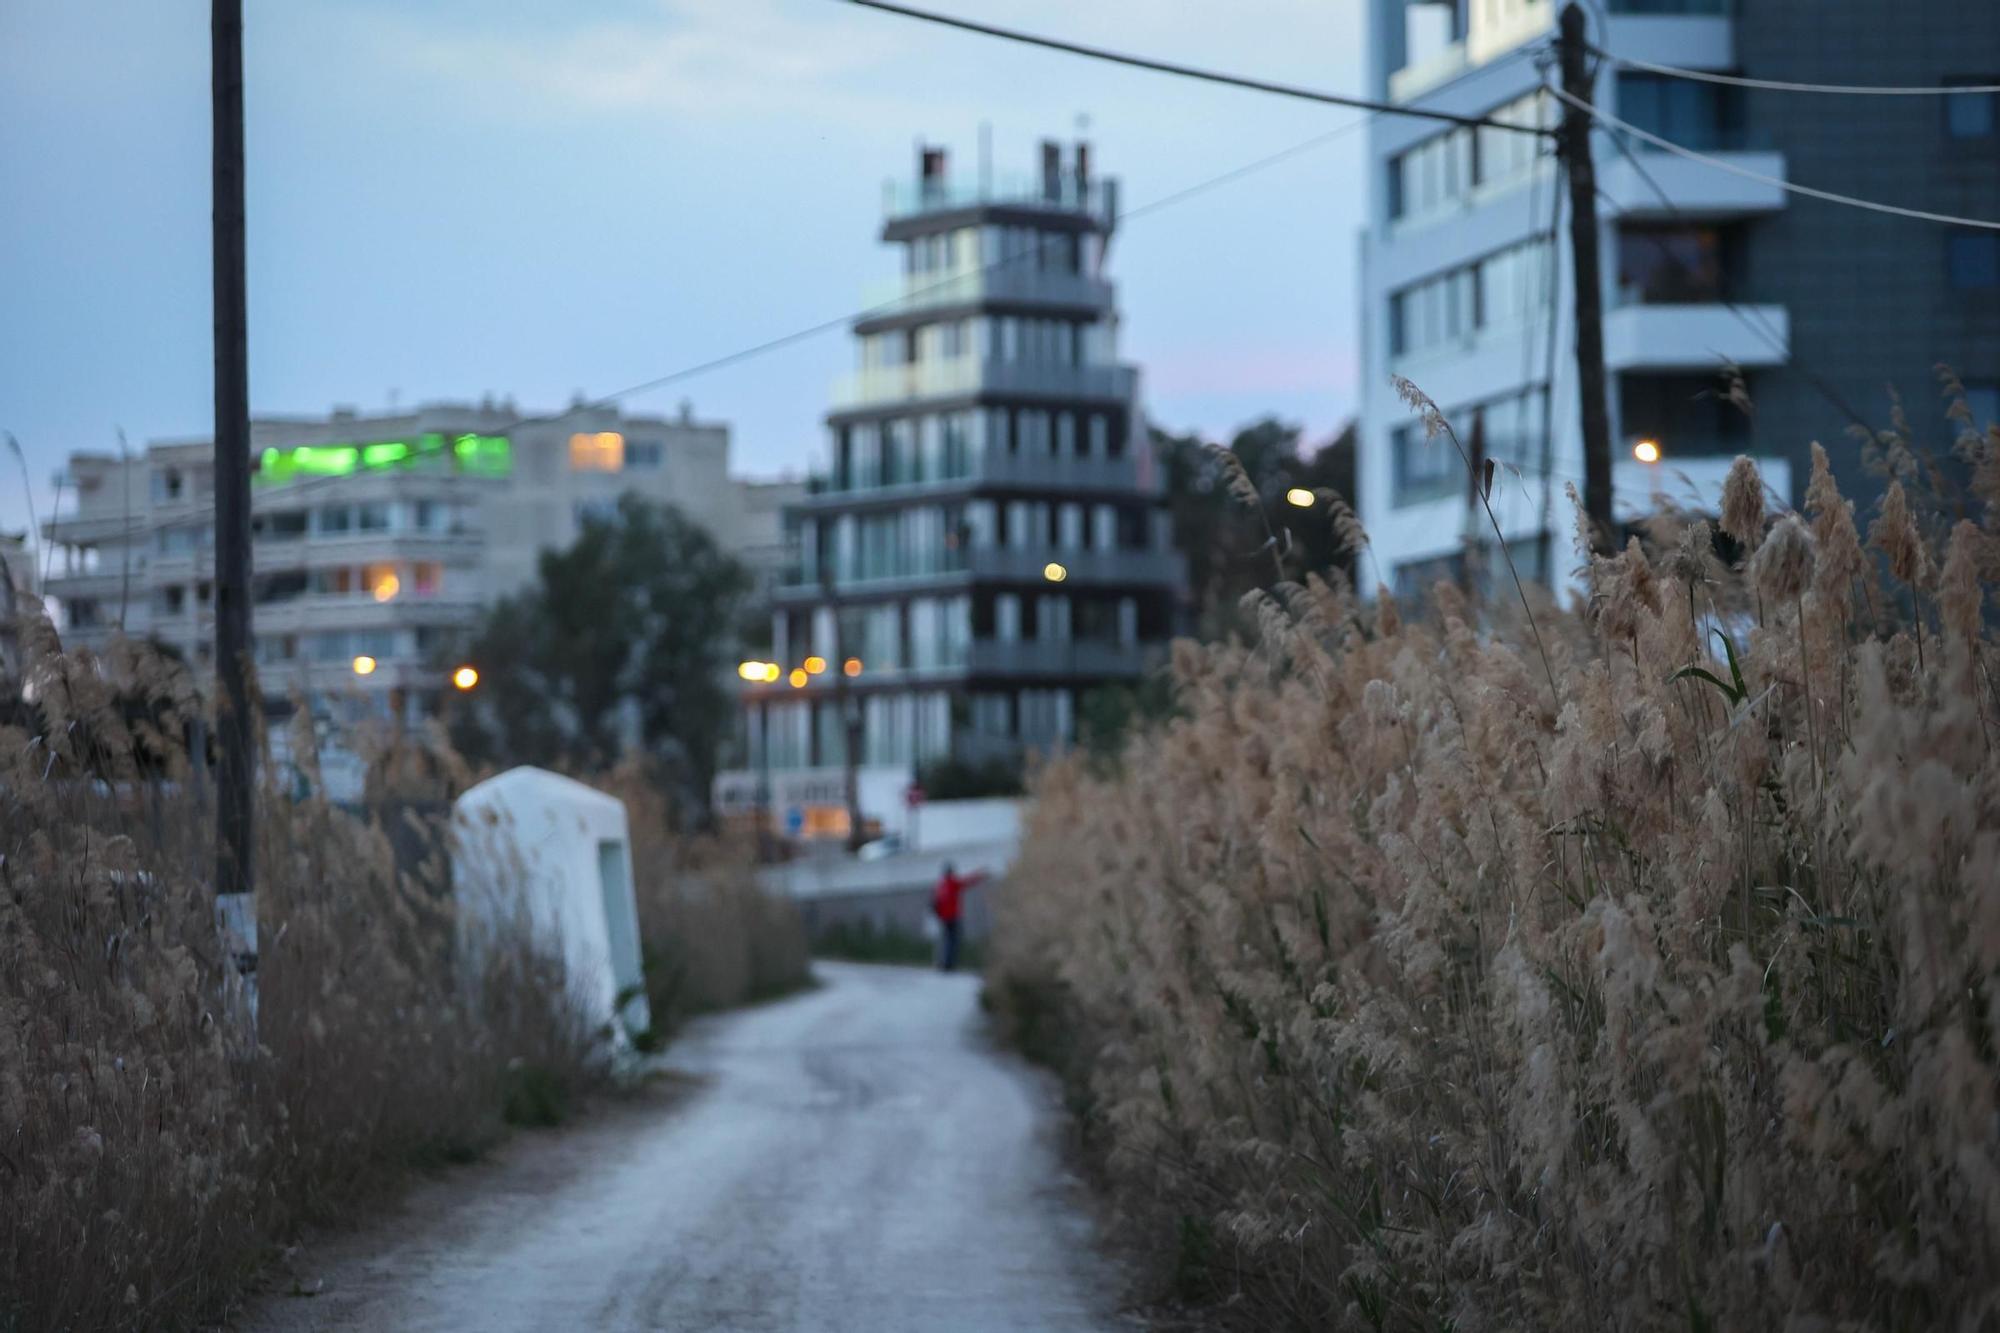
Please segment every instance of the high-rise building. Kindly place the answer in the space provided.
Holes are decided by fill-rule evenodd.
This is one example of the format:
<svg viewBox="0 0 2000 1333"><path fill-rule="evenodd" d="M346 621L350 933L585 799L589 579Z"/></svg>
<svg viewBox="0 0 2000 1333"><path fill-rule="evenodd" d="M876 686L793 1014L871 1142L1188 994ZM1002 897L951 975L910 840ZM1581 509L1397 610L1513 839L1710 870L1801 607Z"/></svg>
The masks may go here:
<svg viewBox="0 0 2000 1333"><path fill-rule="evenodd" d="M378 710L395 698L420 715L445 688L436 653L471 624L484 604L533 580L539 553L572 544L587 516L609 512L626 491L677 506L754 565L773 565L774 528L756 484L730 479L728 427L695 419L685 406L677 417L632 416L579 402L563 413L525 418L510 403L438 404L373 416L340 409L323 418L258 418L252 424L253 636L266 704L281 708L293 693ZM96 648L115 632L160 642L206 670L213 646L213 444L196 440L154 443L137 455L75 454L63 477L66 511L43 527L53 563L45 592L61 604L67 644Z"/></svg>
<svg viewBox="0 0 2000 1333"><path fill-rule="evenodd" d="M1076 736L1078 700L1098 685L1137 677L1166 644L1182 577L1137 406L1137 371L1117 360L1117 309L1104 264L1117 217L1115 182L1092 175L1087 147L1044 143L1040 170L1026 181L994 183L983 164L975 182L952 177L942 148L921 149L915 181L890 188L882 240L901 248L903 275L892 298L854 323L857 367L835 390L827 465L789 516L799 560L774 593L773 653L781 678L749 685L747 763L785 772L838 771L845 763L850 707L858 724L860 766L905 774L945 756L978 762L1062 749ZM752 774L737 773L722 783L725 803L749 790Z"/></svg>
<svg viewBox="0 0 2000 1333"><path fill-rule="evenodd" d="M1752 454L1783 501L1799 500L1814 439L1828 447L1844 489L1866 501L1880 483L1865 474L1852 418L1886 429L1891 386L1934 448L1949 448L1932 367L1956 365L1983 419L2000 413L2000 235L1797 198L1758 176L1938 213L2000 220L2000 111L1992 95L1864 97L1749 88L1624 66L1614 58L1778 82L1927 87L2000 83L2000 8L1985 0L1937 0L1914 6L1762 0L1607 0L1589 6L1591 40L1615 57L1596 62L1595 105L1611 116L1723 165L1690 160L1616 129L1595 133L1616 507L1629 515L1659 493L1684 504L1709 505L1733 456ZM1567 482L1582 483L1566 198L1545 138L1383 115L1370 127L1371 205L1363 246L1364 396L1359 504L1379 558L1406 590L1456 568L1466 546L1490 538L1456 451L1426 435L1389 383L1402 374L1434 398L1466 442L1498 464L1493 504L1523 570L1546 579L1569 568ZM1548 0L1370 0L1371 92L1394 103L1549 127L1563 108L1542 86L1559 80L1551 52L1559 7ZM1736 366L1752 411L1735 404L1724 366Z"/></svg>

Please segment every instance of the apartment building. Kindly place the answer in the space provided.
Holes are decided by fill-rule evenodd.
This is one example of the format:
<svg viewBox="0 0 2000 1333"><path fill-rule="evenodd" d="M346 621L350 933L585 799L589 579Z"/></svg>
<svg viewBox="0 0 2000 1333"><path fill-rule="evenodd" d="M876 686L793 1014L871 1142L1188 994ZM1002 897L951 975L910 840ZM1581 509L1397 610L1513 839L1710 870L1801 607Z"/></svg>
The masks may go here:
<svg viewBox="0 0 2000 1333"><path fill-rule="evenodd" d="M509 402L443 403L370 416L339 408L325 418L260 418L252 422L253 632L266 704L281 709L296 690L314 701L380 711L396 700L413 716L429 713L445 687L438 654L470 625L486 603L533 580L539 553L569 545L590 515L609 512L626 491L678 505L733 551L745 541L744 484L729 478L729 428L696 420L685 405L677 418L635 416L578 403L559 415L526 418ZM46 590L62 607L67 643L95 647L116 631L161 642L204 669L213 654L213 489L211 441L156 442L137 456L73 454L63 481L72 505L43 529L54 562ZM748 527L756 558L771 562L769 523L752 517Z"/></svg>
<svg viewBox="0 0 2000 1333"><path fill-rule="evenodd" d="M1958 366L1984 421L2000 413L2000 237L1843 208L1665 151L1621 130L1595 133L1616 509L1627 516L1651 507L1654 496L1710 508L1732 457L1751 453L1781 501L1799 500L1814 439L1828 446L1844 488L1866 501L1875 488L1849 424L1888 425L1891 387L1935 446L1949 445L1931 369L1942 361ZM1582 483L1566 198L1546 138L1383 115L1369 129L1374 187L1362 247L1364 316L1361 509L1381 561L1404 591L1451 572L1491 537L1457 453L1429 440L1389 383L1402 374L1435 398L1464 439L1498 464L1493 504L1524 573L1559 580L1571 565L1566 482ZM1619 120L1753 175L1944 213L2000 219L1993 97L1846 97L1748 89L1603 63L1598 66L1594 103ZM1779 81L1920 86L2000 82L2000 7L1978 0L1895 7L1855 3L1782 4L1772 0L1607 0L1590 8L1593 42L1655 64ZM1373 92L1386 100L1529 126L1553 126L1562 107L1544 92L1559 8L1548 0L1371 0L1369 52ZM1754 411L1732 405L1721 372L1734 365Z"/></svg>
<svg viewBox="0 0 2000 1333"><path fill-rule="evenodd" d="M1060 749L1075 737L1078 700L1096 685L1137 677L1166 644L1182 573L1139 418L1137 372L1117 359L1117 302L1104 266L1117 215L1115 181L1092 176L1087 146L1044 144L1039 173L1023 181L996 183L983 165L974 181L951 176L943 148L922 148L914 181L890 187L882 240L901 249L902 277L854 328L857 368L836 387L826 466L788 516L798 560L773 593L773 653L781 678L749 684L748 757L780 772L835 772L845 763L848 707L858 712L861 766L906 774L933 758L985 760Z"/></svg>

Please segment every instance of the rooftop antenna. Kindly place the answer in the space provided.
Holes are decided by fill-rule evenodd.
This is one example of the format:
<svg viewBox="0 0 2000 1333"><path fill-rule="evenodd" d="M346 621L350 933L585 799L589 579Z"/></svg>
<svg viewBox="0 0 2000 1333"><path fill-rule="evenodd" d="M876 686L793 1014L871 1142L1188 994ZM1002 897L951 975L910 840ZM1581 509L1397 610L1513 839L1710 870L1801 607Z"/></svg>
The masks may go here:
<svg viewBox="0 0 2000 1333"><path fill-rule="evenodd" d="M992 128L990 122L982 121L979 127L979 178L980 194L983 199L991 196L991 148Z"/></svg>

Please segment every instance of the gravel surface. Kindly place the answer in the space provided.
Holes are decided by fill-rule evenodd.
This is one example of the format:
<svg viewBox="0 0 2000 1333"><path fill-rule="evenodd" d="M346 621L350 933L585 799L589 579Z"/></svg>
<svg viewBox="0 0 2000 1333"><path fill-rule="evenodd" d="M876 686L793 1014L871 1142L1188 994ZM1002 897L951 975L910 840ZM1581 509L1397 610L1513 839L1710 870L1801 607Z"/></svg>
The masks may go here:
<svg viewBox="0 0 2000 1333"><path fill-rule="evenodd" d="M821 988L797 998L697 1024L673 1048L670 1082L571 1131L517 1136L496 1162L423 1187L386 1224L310 1246L292 1261L298 1288L315 1296L274 1294L249 1311L239 1327L281 1333L297 1330L1079 1330L1135 1327L1116 1312L1122 1280L1095 1247L1080 1185L1063 1170L1052 1140L1057 1114L1045 1084L1017 1061L989 1047L977 1010L977 980L916 970L820 963Z"/></svg>

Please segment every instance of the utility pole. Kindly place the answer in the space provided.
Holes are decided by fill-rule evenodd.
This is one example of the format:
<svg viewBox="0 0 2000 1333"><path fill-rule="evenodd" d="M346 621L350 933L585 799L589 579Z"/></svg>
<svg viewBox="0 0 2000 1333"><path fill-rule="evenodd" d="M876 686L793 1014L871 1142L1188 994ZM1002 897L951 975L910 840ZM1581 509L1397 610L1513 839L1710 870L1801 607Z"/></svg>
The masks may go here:
<svg viewBox="0 0 2000 1333"><path fill-rule="evenodd" d="M212 0L212 186L214 367L215 665L219 685L216 884L218 921L250 1000L253 1023L257 949L255 923L252 729L246 671L250 639L250 502L242 27L242 0Z"/></svg>
<svg viewBox="0 0 2000 1333"><path fill-rule="evenodd" d="M1584 503L1596 550L1609 554L1615 544L1612 508L1611 448L1603 335L1603 300L1595 178L1591 144L1592 79L1587 57L1584 10L1573 0L1563 10L1560 21L1560 73L1566 100L1559 139L1569 190L1578 381L1584 460Z"/></svg>

